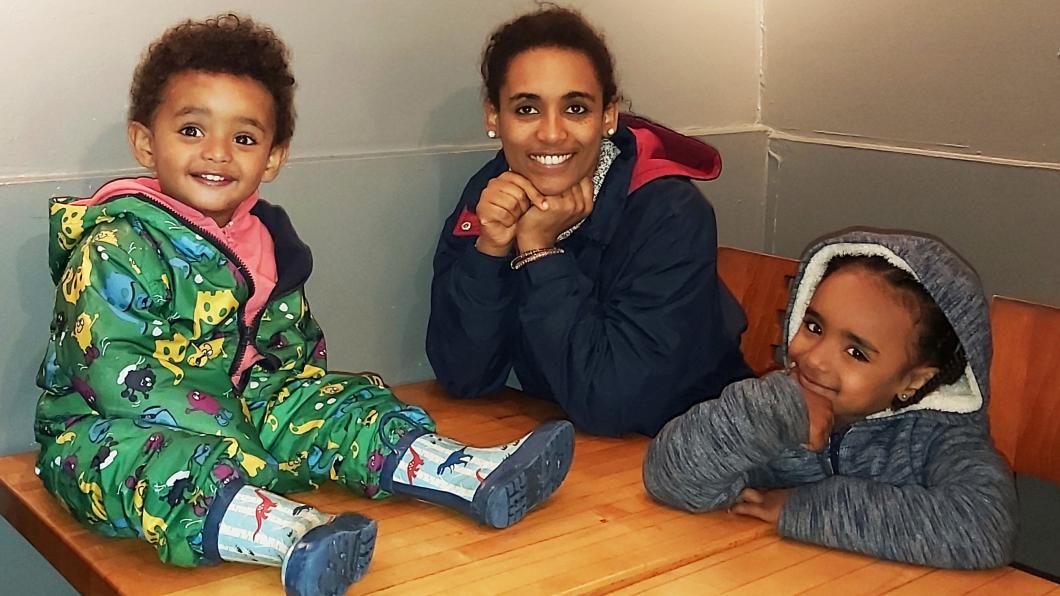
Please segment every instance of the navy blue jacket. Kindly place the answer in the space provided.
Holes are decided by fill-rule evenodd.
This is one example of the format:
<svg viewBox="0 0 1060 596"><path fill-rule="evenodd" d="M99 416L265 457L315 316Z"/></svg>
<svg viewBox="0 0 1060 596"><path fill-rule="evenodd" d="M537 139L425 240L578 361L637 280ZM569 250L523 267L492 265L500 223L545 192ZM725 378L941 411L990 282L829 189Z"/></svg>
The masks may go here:
<svg viewBox="0 0 1060 596"><path fill-rule="evenodd" d="M567 252L539 260L513 272L507 258L490 257L474 249L479 224L473 213L486 183L509 168L501 152L470 179L454 212L446 222L435 254L427 353L439 381L450 394L463 398L482 396L502 389L513 366L524 391L556 401L576 425L595 434L614 435L636 432L654 435L666 422L702 400L716 397L727 383L752 376L739 350L739 338L747 323L741 309L716 275L716 225L712 207L688 178L710 179L720 171L720 158L714 148L649 122L625 116L612 140L621 152L609 169L590 217L571 236L557 244Z"/></svg>

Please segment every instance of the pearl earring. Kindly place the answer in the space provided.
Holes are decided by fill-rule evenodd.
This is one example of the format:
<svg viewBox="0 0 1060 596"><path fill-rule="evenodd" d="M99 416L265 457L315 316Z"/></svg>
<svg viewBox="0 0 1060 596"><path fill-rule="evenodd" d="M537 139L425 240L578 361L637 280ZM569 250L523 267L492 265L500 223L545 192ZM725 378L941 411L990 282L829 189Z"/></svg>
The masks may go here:
<svg viewBox="0 0 1060 596"><path fill-rule="evenodd" d="M496 131L492 130L488 130L487 132L487 136L492 139L497 137L497 135Z"/></svg>
<svg viewBox="0 0 1060 596"><path fill-rule="evenodd" d="M610 137L614 135L616 131L614 128L609 128L607 131L607 136Z"/></svg>

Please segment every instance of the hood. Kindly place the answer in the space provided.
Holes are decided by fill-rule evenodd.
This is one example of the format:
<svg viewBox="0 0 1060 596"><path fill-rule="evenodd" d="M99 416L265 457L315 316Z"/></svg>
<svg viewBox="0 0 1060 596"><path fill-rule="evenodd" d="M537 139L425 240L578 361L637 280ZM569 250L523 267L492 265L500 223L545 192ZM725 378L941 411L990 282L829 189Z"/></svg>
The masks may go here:
<svg viewBox="0 0 1060 596"><path fill-rule="evenodd" d="M940 240L925 235L871 230L850 230L818 241L803 254L785 319L784 359L787 364L787 345L799 329L809 302L830 260L835 257L849 255L881 256L895 266L912 273L942 310L957 334L968 360L963 377L955 383L942 387L926 396L920 402L897 411L933 410L961 414L983 411L988 399L989 389L989 368L992 354L988 302L978 277L972 268ZM895 415L896 411L888 410L869 417L875 418Z"/></svg>
<svg viewBox="0 0 1060 596"><path fill-rule="evenodd" d="M637 157L633 170L629 191L631 193L651 181L666 176L681 176L699 180L712 180L720 175L722 163L720 153L713 147L703 142L676 132L642 117L622 113L619 123L627 127L636 139Z"/></svg>
<svg viewBox="0 0 1060 596"><path fill-rule="evenodd" d="M158 211L156 204L209 232L219 235L220 229L212 219L162 193L156 178L118 178L104 185L89 198L61 197L51 199L49 214L49 260L53 281L57 281L71 256L70 252L84 236L100 223L110 222L126 213L132 213L142 217L152 213L157 217ZM246 216L260 201L256 193L239 205L232 216L232 222L241 229L253 223Z"/></svg>

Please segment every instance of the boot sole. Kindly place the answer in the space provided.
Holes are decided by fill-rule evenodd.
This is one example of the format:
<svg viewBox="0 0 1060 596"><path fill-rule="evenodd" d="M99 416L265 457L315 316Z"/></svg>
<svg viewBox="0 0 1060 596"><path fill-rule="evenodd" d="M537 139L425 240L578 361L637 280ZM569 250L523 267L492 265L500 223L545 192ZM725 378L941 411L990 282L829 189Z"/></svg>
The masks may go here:
<svg viewBox="0 0 1060 596"><path fill-rule="evenodd" d="M288 596L343 596L350 586L362 577L371 562L377 535L377 525L374 520L359 514L342 514L329 523L312 529L295 545L287 563L284 577L285 591Z"/></svg>
<svg viewBox="0 0 1060 596"><path fill-rule="evenodd" d="M572 462L574 446L574 429L569 421L551 421L536 428L517 450L488 475L476 492L470 508L470 515L479 522L499 529L508 527L518 522L531 510L550 497L558 488L565 478Z"/></svg>

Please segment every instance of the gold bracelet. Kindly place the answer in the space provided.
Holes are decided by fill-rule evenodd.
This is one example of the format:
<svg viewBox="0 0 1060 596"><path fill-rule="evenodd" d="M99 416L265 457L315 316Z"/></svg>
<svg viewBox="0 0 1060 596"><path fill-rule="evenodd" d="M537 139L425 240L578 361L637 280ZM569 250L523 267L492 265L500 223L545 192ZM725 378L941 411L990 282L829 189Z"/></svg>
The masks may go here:
<svg viewBox="0 0 1060 596"><path fill-rule="evenodd" d="M549 256L561 254L565 252L562 248L554 247L534 249L520 254L513 258L510 265L513 270L518 270L527 264Z"/></svg>

